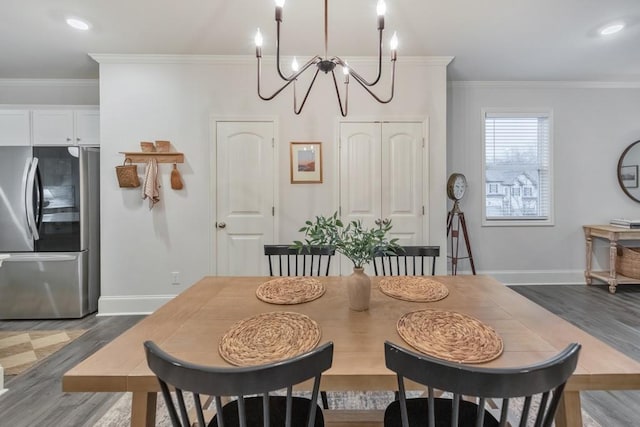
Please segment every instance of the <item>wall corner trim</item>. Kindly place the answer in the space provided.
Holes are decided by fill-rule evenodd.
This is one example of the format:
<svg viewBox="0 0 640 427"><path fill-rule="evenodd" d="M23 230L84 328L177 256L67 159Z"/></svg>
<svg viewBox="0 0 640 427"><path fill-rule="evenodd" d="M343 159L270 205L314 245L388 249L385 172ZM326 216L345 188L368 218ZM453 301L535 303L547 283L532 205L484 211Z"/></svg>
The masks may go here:
<svg viewBox="0 0 640 427"><path fill-rule="evenodd" d="M99 87L99 79L40 79L18 78L10 79L12 78L0 78L0 87Z"/></svg>
<svg viewBox="0 0 640 427"><path fill-rule="evenodd" d="M628 89L630 88L635 89L640 88L640 82L635 82L631 81L627 82L586 81L449 81L448 86L452 88L517 88L524 89L528 88L543 89Z"/></svg>
<svg viewBox="0 0 640 427"><path fill-rule="evenodd" d="M89 53L90 57L101 64L201 64L224 65L234 64L238 65L247 64L254 64L256 60L254 55L182 55L160 54L105 54ZM454 56L410 56L404 57L400 56L397 61L399 65L405 63L433 66L446 66L453 60ZM357 57L349 57L349 63L377 63L377 57L355 56ZM265 55L262 60L267 63L271 62L275 63L275 56L269 56ZM290 57L282 57L285 62Z"/></svg>

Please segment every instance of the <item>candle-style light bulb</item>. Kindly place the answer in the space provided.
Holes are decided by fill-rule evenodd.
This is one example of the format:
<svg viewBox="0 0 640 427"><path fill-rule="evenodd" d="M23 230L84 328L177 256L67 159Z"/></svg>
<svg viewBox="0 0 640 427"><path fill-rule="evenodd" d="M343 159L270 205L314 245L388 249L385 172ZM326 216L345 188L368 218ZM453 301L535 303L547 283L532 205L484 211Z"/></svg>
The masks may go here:
<svg viewBox="0 0 640 427"><path fill-rule="evenodd" d="M262 57L262 52L261 52L263 41L262 35L259 28L258 28L255 35L254 42L255 40L256 50L256 55L257 59Z"/></svg>
<svg viewBox="0 0 640 427"><path fill-rule="evenodd" d="M345 64L342 68L343 73L344 77L344 83L349 83L349 79L350 71L348 65L348 64L345 63Z"/></svg>
<svg viewBox="0 0 640 427"><path fill-rule="evenodd" d="M396 51L398 46L398 41L397 34L395 31L390 41L390 48L392 51Z"/></svg>
<svg viewBox="0 0 640 427"><path fill-rule="evenodd" d="M299 71L299 65L295 56L294 57L291 64L291 68L294 73Z"/></svg>
<svg viewBox="0 0 640 427"><path fill-rule="evenodd" d="M384 16L386 12L386 4L383 0L379 0L376 7L377 11L378 19L378 30L383 30L384 28Z"/></svg>
<svg viewBox="0 0 640 427"><path fill-rule="evenodd" d="M275 0L276 7L282 8L284 6L285 0Z"/></svg>
<svg viewBox="0 0 640 427"><path fill-rule="evenodd" d="M397 34L395 31L390 41L391 57L391 61L396 61L397 57L397 53L398 41Z"/></svg>
<svg viewBox="0 0 640 427"><path fill-rule="evenodd" d="M258 28L256 32L254 40L255 42L256 47L262 47L263 42L263 38L259 28Z"/></svg>

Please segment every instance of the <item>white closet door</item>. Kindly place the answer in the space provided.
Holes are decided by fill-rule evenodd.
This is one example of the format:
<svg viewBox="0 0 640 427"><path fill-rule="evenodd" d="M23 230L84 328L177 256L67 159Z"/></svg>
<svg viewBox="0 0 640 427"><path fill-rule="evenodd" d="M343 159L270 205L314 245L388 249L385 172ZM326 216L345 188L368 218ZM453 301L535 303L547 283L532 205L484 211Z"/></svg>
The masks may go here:
<svg viewBox="0 0 640 427"><path fill-rule="evenodd" d="M348 221L360 219L368 227L373 226L376 220L381 219L381 193L380 189L381 169L381 142L380 123L368 122L349 122L341 124L340 135L340 165L341 189L340 193L341 215L343 221Z"/></svg>
<svg viewBox="0 0 640 427"><path fill-rule="evenodd" d="M216 191L216 221L215 238L217 242L216 266L218 275L268 275L268 268L264 254L263 245L274 241L275 220L273 214L275 157L273 144L274 134L274 122L217 122L216 149L216 172L217 176Z"/></svg>
<svg viewBox="0 0 640 427"><path fill-rule="evenodd" d="M423 177L424 155L422 122L345 122L340 124L340 195L341 215L342 221L361 220L366 227L374 227L377 221L392 221L391 238L399 238L399 243L405 245L424 244L423 190L425 185ZM352 265L346 260L341 260L341 273L345 275L350 274Z"/></svg>
<svg viewBox="0 0 640 427"><path fill-rule="evenodd" d="M423 229L424 225L423 204L423 192L424 178L423 167L424 157L422 123L416 122L384 122L382 126L382 149L381 198L381 216L383 221L391 220L392 224L391 234L393 238L398 238L401 245L415 245L423 243Z"/></svg>

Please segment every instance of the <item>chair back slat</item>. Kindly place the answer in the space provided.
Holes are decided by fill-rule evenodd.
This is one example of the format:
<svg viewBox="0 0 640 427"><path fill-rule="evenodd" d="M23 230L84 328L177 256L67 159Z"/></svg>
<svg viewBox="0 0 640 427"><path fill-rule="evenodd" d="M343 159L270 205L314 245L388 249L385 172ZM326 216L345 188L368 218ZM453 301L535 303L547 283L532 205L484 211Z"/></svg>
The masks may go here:
<svg viewBox="0 0 640 427"><path fill-rule="evenodd" d="M575 371L581 346L576 343L571 344L552 358L533 365L511 368L488 368L451 362L411 351L386 341L385 346L385 359L387 368L397 373L399 391L399 399L388 406L385 412L385 427L398 426L408 427L418 421L410 415L423 419L427 416L428 425L432 427L431 417L436 416L436 425L473 425L480 427L491 425L499 426L514 425L526 426L533 418L534 426L550 427L552 423L567 381ZM409 399L405 397L404 379L427 386L429 393L428 398ZM516 424L508 420L510 399L523 399ZM499 419L488 409L488 403L496 399L502 402ZM434 398L433 389L453 394L453 399L442 397ZM460 400L460 396L471 397L476 400ZM422 414L414 410L426 405ZM407 406L410 402L414 411L408 411Z"/></svg>
<svg viewBox="0 0 640 427"><path fill-rule="evenodd" d="M263 365L247 367L217 367L199 365L175 358L161 349L153 342L147 340L144 344L149 369L157 376L173 427L192 427L182 391L193 392L194 408L199 425L238 427L247 426L247 421L262 418L264 426L274 425L320 427L324 424L322 412L317 403L322 373L331 367L333 355L333 343L328 342L309 352L284 361ZM199 394L214 397L216 414L213 420L207 425ZM313 379L313 390L311 399L292 396L292 386ZM237 398L223 407L221 396L234 396ZM281 396L271 393L287 388L287 397ZM178 409L170 391L170 387L175 390Z"/></svg>
<svg viewBox="0 0 640 427"><path fill-rule="evenodd" d="M288 245L264 245L264 252L268 259L270 276L328 276L330 271L331 260L335 253L335 249L327 246L314 246L305 248L301 251Z"/></svg>
<svg viewBox="0 0 640 427"><path fill-rule="evenodd" d="M375 254L373 263L375 275L391 276L415 275L413 276L435 275L435 267L436 259L440 254L440 246L400 246L395 254L391 254L380 252ZM425 270L425 258L430 260L431 271Z"/></svg>

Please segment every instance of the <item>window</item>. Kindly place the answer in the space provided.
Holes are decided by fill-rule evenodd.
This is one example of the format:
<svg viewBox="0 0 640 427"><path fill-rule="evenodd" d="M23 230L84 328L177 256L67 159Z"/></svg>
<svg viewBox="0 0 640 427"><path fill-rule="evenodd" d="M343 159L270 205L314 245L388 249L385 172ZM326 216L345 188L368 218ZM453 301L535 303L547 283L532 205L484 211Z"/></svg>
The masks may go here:
<svg viewBox="0 0 640 427"><path fill-rule="evenodd" d="M485 195L484 193L483 225L550 225L554 222L552 216L551 171L551 112L526 112L491 110L483 110L484 131L483 136L483 168ZM505 189L504 193L493 191L499 187Z"/></svg>

